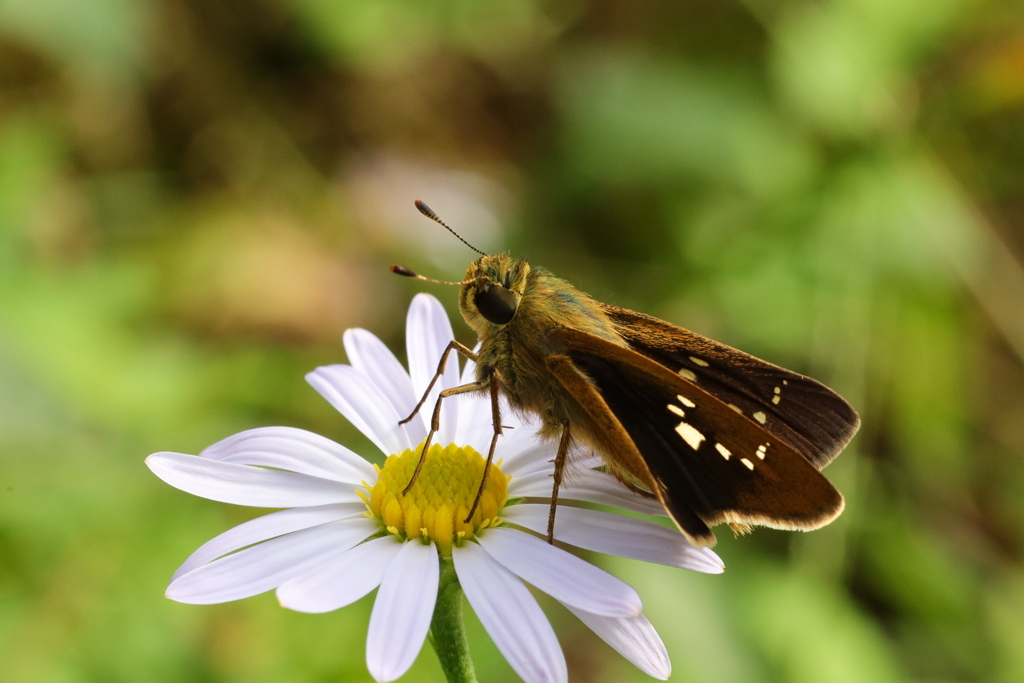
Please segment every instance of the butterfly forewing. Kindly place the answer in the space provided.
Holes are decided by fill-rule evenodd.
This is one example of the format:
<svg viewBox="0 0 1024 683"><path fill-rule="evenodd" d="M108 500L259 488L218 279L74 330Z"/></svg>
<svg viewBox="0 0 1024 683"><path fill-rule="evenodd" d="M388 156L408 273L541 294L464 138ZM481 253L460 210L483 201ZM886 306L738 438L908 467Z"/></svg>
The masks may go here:
<svg viewBox="0 0 1024 683"><path fill-rule="evenodd" d="M709 525L726 522L756 524L787 529L813 529L830 522L843 508L842 496L794 447L741 415L715 396L642 355L586 333L560 328L549 332L568 358L594 385L609 413L595 418L619 422L636 447L650 471L668 510L688 508Z"/></svg>
<svg viewBox="0 0 1024 683"><path fill-rule="evenodd" d="M823 384L653 317L602 303L603 310L616 325L616 330L634 350L714 396L733 409L761 426L770 434L787 442L817 468L822 468L847 444L859 427L859 417L850 404Z"/></svg>

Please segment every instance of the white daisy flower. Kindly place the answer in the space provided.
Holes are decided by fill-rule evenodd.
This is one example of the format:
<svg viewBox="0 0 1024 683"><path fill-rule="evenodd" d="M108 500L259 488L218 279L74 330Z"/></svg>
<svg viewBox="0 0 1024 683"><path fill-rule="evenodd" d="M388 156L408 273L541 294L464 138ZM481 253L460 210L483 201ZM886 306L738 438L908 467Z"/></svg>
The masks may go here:
<svg viewBox="0 0 1024 683"><path fill-rule="evenodd" d="M437 597L441 559L450 557L468 601L503 655L526 683L567 681L566 662L551 625L523 581L554 597L629 661L653 677L666 680L671 670L664 644L642 612L641 599L627 583L535 535L546 533L549 503L522 500L550 498L554 448L534 435L539 425L521 420L505 405L502 421L511 428L499 440L480 506L468 523L464 521L479 486L492 433L489 399L472 393L445 399L440 431L411 492L403 496L427 432L430 409L404 426L397 423L410 413L432 377L441 354L454 334L438 300L423 293L414 298L407 320L408 374L381 341L364 329L347 330L343 341L351 364L322 367L306 375L309 383L388 456L383 467L376 467L343 446L318 435L285 426L244 431L211 446L197 456L168 452L154 453L145 462L160 479L186 492L226 503L282 509L242 524L201 545L174 574L165 595L181 603L206 604L237 600L275 589L282 606L316 614L344 607L378 588L365 647L368 669L377 681L394 681L410 668L427 636ZM676 530L643 519L578 507L560 507L556 517L555 540L580 548L715 574L724 566L712 551L691 546ZM595 458L579 464L560 492L560 499L605 504L647 514L664 514L657 502L635 495L609 475L590 469L600 462ZM473 363L468 363L461 376L452 361L435 392L475 379Z"/></svg>

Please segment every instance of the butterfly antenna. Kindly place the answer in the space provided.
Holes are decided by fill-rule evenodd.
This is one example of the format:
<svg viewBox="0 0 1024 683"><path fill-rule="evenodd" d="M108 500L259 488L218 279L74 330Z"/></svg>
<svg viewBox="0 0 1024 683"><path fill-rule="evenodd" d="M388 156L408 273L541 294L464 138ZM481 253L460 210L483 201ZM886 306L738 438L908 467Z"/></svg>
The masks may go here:
<svg viewBox="0 0 1024 683"><path fill-rule="evenodd" d="M486 256L486 253L478 249L469 243L439 218L437 214L432 209L419 199L415 199L415 206L422 214L441 225L454 235L468 247L479 254Z"/></svg>
<svg viewBox="0 0 1024 683"><path fill-rule="evenodd" d="M424 276L416 273L410 269L399 264L391 265L390 270L394 273L403 276L438 284L453 285L461 286L474 281L482 278L473 278L463 281L444 281Z"/></svg>

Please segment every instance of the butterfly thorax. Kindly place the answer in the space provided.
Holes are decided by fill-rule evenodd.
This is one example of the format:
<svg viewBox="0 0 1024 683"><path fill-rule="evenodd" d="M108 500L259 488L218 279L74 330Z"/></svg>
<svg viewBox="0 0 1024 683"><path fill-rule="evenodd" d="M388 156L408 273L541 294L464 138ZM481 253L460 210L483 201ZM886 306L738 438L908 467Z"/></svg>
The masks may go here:
<svg viewBox="0 0 1024 683"><path fill-rule="evenodd" d="M586 332L623 346L624 342L616 332L612 322L593 299L543 268L531 268L527 262L504 253L483 257L469 266L465 279L474 281L463 286L460 298L460 309L467 322L477 334L481 344L477 371L479 379L496 370L503 391L515 409L539 413L546 424L555 427L574 417L577 410L572 398L551 381L546 359L556 352L549 337L549 331L560 326ZM515 315L505 324L492 323L479 311L480 294L495 286L504 287L515 296Z"/></svg>

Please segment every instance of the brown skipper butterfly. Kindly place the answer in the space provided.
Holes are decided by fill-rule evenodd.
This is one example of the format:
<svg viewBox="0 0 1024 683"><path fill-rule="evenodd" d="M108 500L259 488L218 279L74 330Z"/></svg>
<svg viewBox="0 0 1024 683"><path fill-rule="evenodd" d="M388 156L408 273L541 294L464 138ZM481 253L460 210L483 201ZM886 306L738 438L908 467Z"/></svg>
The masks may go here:
<svg viewBox="0 0 1024 683"><path fill-rule="evenodd" d="M598 302L546 270L504 253L487 255L461 240L481 255L468 269L460 284L459 310L481 341L476 352L453 340L439 362L437 380L453 350L477 363L477 382L441 391L423 454L438 427L441 403L447 396L474 391L490 392L494 430L487 461L489 467L500 430L499 395L504 395L513 408L540 416L543 435L559 439L548 533L552 539L557 498L567 455L575 441L589 446L602 456L608 471L633 490L658 499L684 535L696 545L711 546L716 540L709 527L726 522L741 532L754 525L793 530L811 530L826 525L842 513L844 498L819 471L841 451L859 428L859 416L850 404L823 384L648 315ZM417 200L417 209L450 230L426 205ZM396 265L394 273L439 283ZM433 382L412 414L422 407Z"/></svg>

